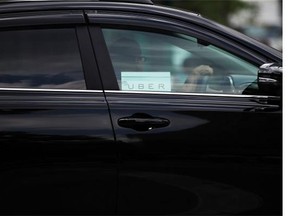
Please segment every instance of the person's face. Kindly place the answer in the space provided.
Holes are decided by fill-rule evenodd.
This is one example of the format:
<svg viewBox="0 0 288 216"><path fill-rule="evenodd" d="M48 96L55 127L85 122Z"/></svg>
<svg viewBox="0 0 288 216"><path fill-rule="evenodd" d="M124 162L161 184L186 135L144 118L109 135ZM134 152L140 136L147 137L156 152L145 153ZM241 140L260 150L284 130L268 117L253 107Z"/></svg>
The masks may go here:
<svg viewBox="0 0 288 216"><path fill-rule="evenodd" d="M145 59L142 55L141 48L139 44L134 40L132 40L124 38L124 39L119 40L115 46L114 45L113 51L114 59L112 56L113 63L116 63L117 67L120 71L142 71L143 69L143 64L145 60Z"/></svg>
<svg viewBox="0 0 288 216"><path fill-rule="evenodd" d="M191 68L189 67L183 66L183 70L186 76L187 75L188 76L190 74L191 70Z"/></svg>

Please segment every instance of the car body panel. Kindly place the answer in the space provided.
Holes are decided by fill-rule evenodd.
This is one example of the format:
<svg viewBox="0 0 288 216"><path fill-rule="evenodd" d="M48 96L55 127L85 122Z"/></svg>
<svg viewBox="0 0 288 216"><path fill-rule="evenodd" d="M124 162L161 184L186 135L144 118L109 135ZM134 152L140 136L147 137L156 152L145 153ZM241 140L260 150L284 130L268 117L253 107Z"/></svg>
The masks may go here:
<svg viewBox="0 0 288 216"><path fill-rule="evenodd" d="M189 214L193 215L212 214L239 214L243 215L266 214L276 215L281 214L281 159L282 149L281 144L282 129L280 124L281 120L281 112L278 105L272 106L259 103L256 98L250 97L192 95L129 93L113 92L107 91L106 96L108 101L115 130L117 143L120 149L120 199L119 210L121 214ZM119 119L130 116L140 114L169 120L169 126L139 132L136 128L126 128L119 126Z"/></svg>
<svg viewBox="0 0 288 216"><path fill-rule="evenodd" d="M33 213L42 214L61 214L61 212L80 213L84 214L91 213L111 214L115 213L116 195L116 167L117 155L107 106L102 92L87 93L83 91L61 91L5 90L1 89L0 103L1 119L1 213L12 213L21 214L25 212L29 214ZM102 122L100 126L98 122Z"/></svg>

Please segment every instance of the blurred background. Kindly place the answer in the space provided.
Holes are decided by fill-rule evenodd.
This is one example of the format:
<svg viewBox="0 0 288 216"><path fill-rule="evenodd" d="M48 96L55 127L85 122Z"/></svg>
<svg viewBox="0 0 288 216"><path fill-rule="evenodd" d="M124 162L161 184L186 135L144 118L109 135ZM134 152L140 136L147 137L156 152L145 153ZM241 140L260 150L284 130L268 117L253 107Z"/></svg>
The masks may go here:
<svg viewBox="0 0 288 216"><path fill-rule="evenodd" d="M282 13L283 5L282 0L152 0L155 4L168 6L182 9L201 14L204 17L235 29L272 47L278 50L282 51Z"/></svg>

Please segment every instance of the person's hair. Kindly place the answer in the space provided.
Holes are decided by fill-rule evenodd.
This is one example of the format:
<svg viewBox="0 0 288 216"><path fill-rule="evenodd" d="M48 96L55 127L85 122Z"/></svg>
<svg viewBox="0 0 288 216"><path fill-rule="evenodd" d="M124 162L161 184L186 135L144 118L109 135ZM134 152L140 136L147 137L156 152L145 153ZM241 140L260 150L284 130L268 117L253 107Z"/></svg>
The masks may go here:
<svg viewBox="0 0 288 216"><path fill-rule="evenodd" d="M141 56L141 50L140 46L135 40L126 38L120 38L111 45L109 50L112 56L123 56L136 57Z"/></svg>
<svg viewBox="0 0 288 216"><path fill-rule="evenodd" d="M188 58L184 60L183 63L183 67L192 67L194 65L193 58Z"/></svg>
<svg viewBox="0 0 288 216"><path fill-rule="evenodd" d="M193 68L194 68L200 65L206 65L207 63L208 62L204 62L204 60L198 57L190 57L188 58L187 58L184 60L182 65L184 66L182 67Z"/></svg>

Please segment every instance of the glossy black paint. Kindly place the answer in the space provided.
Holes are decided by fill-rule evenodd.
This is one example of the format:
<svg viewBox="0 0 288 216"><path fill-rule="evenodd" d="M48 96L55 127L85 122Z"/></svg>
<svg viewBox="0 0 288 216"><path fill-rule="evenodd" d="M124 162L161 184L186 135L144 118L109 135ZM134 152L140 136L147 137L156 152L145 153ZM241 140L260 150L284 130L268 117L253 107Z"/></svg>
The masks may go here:
<svg viewBox="0 0 288 216"><path fill-rule="evenodd" d="M281 215L281 156L282 152L281 139L282 135L280 107L276 105L270 105L259 103L260 99L245 97L201 96L183 95L129 94L106 92L106 96L109 103L116 135L117 143L120 147L120 176L119 213L124 214L166 214L211 215L220 214L261 215L266 214ZM170 124L162 128L154 128L143 131L127 129L118 123L120 118L139 112L157 118L169 119Z"/></svg>
<svg viewBox="0 0 288 216"><path fill-rule="evenodd" d="M52 92L23 90L7 91L1 90L0 103L1 132L0 141L1 175L0 180L1 184L0 209L1 214L92 214L115 214L117 176L116 173L117 155L107 106L102 93L70 92L56 91Z"/></svg>
<svg viewBox="0 0 288 216"><path fill-rule="evenodd" d="M112 25L173 30L187 34L195 34L234 52L245 59L257 65L272 61L282 63L282 54L242 35L199 16L195 14L158 6L133 4L129 3L86 2L27 2L29 3L0 4L0 24L1 30L26 28L75 27L88 90L78 91L72 90L0 89L0 214L94 214L162 215L166 214L177 215L282 215L282 110L280 97L221 95L137 93L117 91L116 80L101 31L101 26ZM137 123L131 125L131 120Z"/></svg>
<svg viewBox="0 0 288 216"><path fill-rule="evenodd" d="M282 81L283 74L283 70L282 65L281 65L274 63L267 63L269 64L265 64L260 67L258 73L258 83L259 87L263 93L263 94L274 95L282 95L282 85L283 79Z"/></svg>

